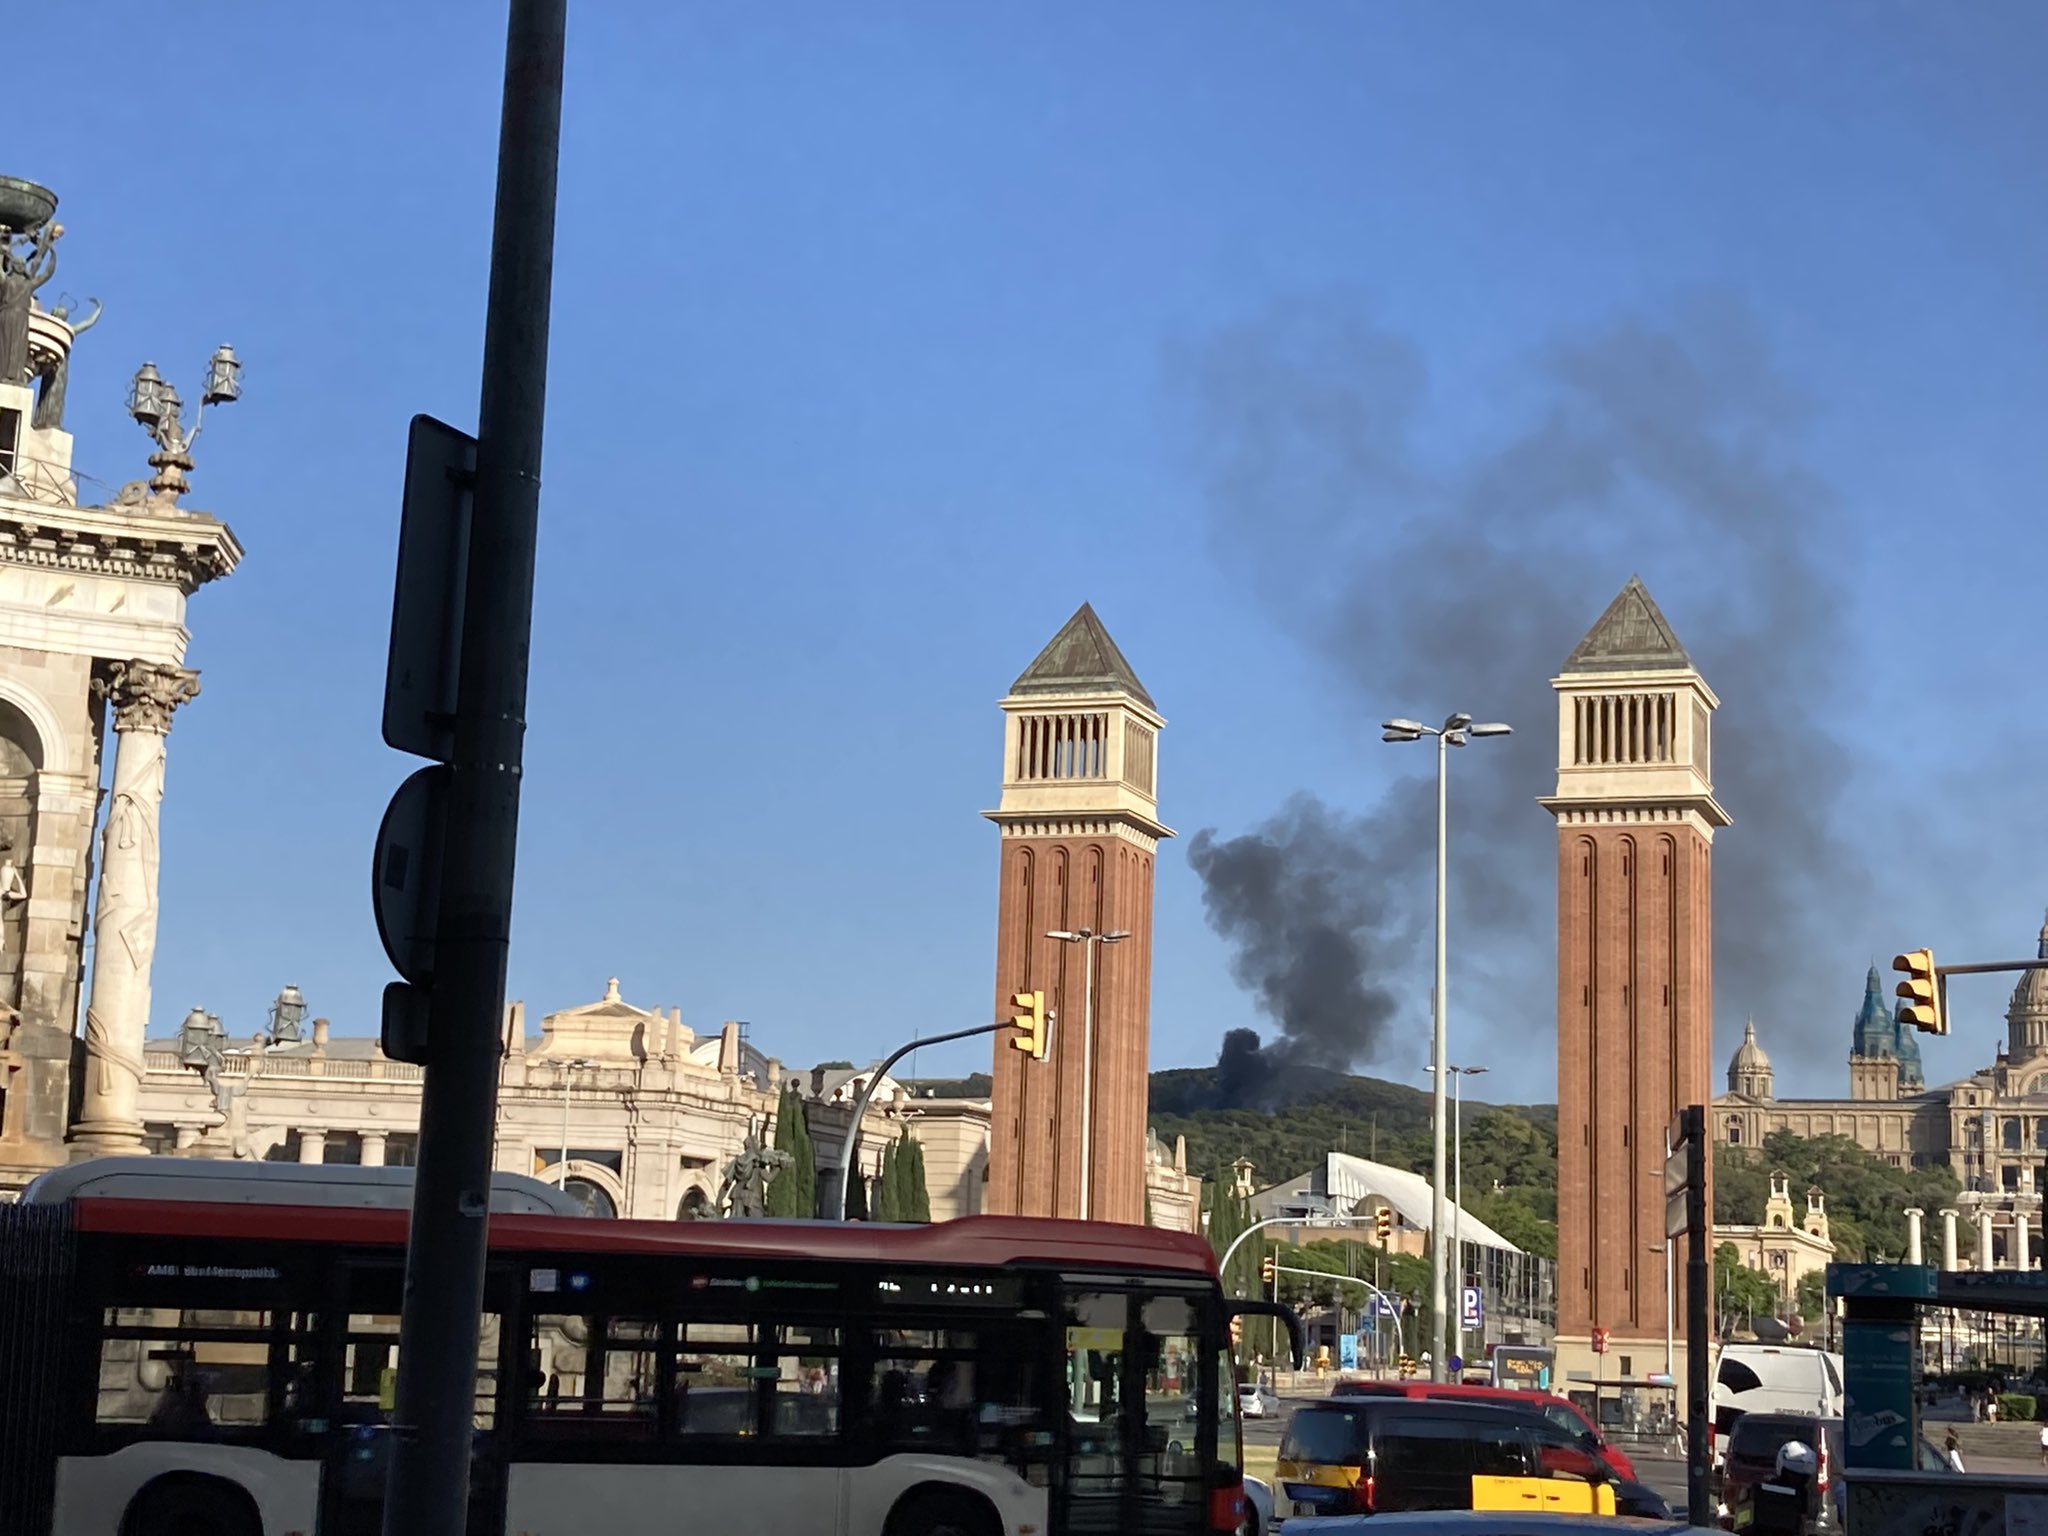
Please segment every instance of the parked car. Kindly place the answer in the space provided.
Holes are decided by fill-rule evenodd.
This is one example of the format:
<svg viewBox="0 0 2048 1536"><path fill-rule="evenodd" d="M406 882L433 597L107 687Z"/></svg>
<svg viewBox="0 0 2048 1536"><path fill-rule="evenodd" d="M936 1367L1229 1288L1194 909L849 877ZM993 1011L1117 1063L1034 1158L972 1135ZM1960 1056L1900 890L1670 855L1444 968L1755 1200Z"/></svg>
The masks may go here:
<svg viewBox="0 0 2048 1536"><path fill-rule="evenodd" d="M1244 1418L1263 1418L1278 1414L1280 1407L1278 1395L1268 1386L1262 1383L1241 1383L1238 1388L1240 1415Z"/></svg>
<svg viewBox="0 0 2048 1536"><path fill-rule="evenodd" d="M1552 1393L1483 1384L1441 1384L1429 1382L1364 1382L1340 1382L1333 1390L1332 1396L1396 1396L1412 1398L1436 1398L1504 1404L1535 1409L1567 1433L1578 1435L1586 1449L1597 1454L1626 1480L1634 1483L1638 1476L1629 1458L1603 1435L1596 1424L1572 1401Z"/></svg>
<svg viewBox="0 0 2048 1536"><path fill-rule="evenodd" d="M1717 1514L1723 1529L1735 1529L1735 1512L1758 1484L1770 1480L1776 1472L1779 1451L1790 1442L1801 1442L1812 1448L1818 1460L1814 1480L1814 1506L1809 1514L1809 1529L1817 1532L1841 1529L1834 1474L1841 1464L1842 1420L1809 1413L1746 1412L1733 1424L1725 1449Z"/></svg>
<svg viewBox="0 0 2048 1536"><path fill-rule="evenodd" d="M1287 1517L1374 1514L1398 1511L1471 1509L1482 1497L1521 1500L1557 1513L1600 1512L1669 1519L1670 1509L1655 1492L1621 1475L1608 1461L1532 1407L1506 1402L1347 1393L1297 1407L1282 1441L1274 1475Z"/></svg>

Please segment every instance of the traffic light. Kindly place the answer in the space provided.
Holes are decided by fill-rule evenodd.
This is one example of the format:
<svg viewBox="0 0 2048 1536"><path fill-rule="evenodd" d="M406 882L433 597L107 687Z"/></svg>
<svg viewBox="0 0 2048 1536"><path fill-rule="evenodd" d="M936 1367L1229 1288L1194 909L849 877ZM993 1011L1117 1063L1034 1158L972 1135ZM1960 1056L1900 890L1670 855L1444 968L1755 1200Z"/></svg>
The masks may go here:
<svg viewBox="0 0 2048 1536"><path fill-rule="evenodd" d="M1276 1260L1270 1255L1262 1259L1261 1276L1262 1285L1271 1286L1276 1277L1277 1269Z"/></svg>
<svg viewBox="0 0 2048 1536"><path fill-rule="evenodd" d="M1043 990L1013 993L1013 1002L1019 1011L1012 1017L1017 1032L1010 1041L1015 1049L1029 1053L1034 1060L1043 1061L1048 1055L1050 1043L1045 995Z"/></svg>
<svg viewBox="0 0 2048 1536"><path fill-rule="evenodd" d="M1400 1374L1403 1378L1411 1378L1415 1376L1418 1370L1417 1361L1411 1356L1405 1354L1399 1357L1398 1367Z"/></svg>
<svg viewBox="0 0 2048 1536"><path fill-rule="evenodd" d="M1898 1020L1922 1032L1939 1035L1948 1033L1943 981L1938 976L1932 949L1920 949L1895 956L1892 968L1907 977L1897 984L1896 995L1903 1000L1898 1008Z"/></svg>
<svg viewBox="0 0 2048 1536"><path fill-rule="evenodd" d="M1382 1206L1376 1210L1374 1220L1376 1239L1381 1247L1387 1246L1391 1238L1393 1222L1393 1214L1390 1207Z"/></svg>

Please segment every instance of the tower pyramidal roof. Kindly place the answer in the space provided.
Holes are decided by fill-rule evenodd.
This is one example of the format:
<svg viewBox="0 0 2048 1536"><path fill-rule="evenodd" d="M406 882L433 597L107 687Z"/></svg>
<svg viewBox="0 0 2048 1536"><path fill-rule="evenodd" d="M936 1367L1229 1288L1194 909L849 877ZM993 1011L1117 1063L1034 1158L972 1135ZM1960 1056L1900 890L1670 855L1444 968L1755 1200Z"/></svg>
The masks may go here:
<svg viewBox="0 0 2048 1536"><path fill-rule="evenodd" d="M1090 604L1085 601L1012 685L1012 696L1050 696L1118 692L1127 694L1151 710L1157 707Z"/></svg>
<svg viewBox="0 0 2048 1536"><path fill-rule="evenodd" d="M1562 671L1567 674L1618 671L1693 670L1693 663L1638 575L1632 577L1569 656Z"/></svg>

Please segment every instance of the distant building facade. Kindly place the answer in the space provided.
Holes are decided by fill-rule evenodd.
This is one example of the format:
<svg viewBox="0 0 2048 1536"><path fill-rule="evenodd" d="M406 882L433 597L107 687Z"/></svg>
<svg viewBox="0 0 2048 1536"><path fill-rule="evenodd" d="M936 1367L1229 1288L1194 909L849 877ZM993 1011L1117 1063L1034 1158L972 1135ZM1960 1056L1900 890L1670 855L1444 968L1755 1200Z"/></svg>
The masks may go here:
<svg viewBox="0 0 2048 1536"><path fill-rule="evenodd" d="M1916 1032L1900 1024L1886 1001L1878 969L1872 966L1850 1030L1847 1097L1828 1099L1778 1098L1770 1063L1752 1023L1728 1070L1728 1091L1713 1103L1716 1141L1729 1146L1758 1147L1770 1133L1846 1137L1896 1167L1950 1166L1963 1187L1956 1206L1978 1231L1989 1218L1993 1265L2039 1265L2042 1198L2048 1184L2048 970L2023 973L2006 1007L2006 1043L1992 1063L1957 1081L1927 1087ZM2048 960L2048 923L2037 937L2037 955Z"/></svg>
<svg viewBox="0 0 2048 1536"><path fill-rule="evenodd" d="M597 1001L548 1014L537 1035L527 1035L523 1003L507 1008L493 1166L566 1186L595 1214L642 1219L696 1219L716 1216L722 1176L752 1131L769 1139L782 1085L793 1082L804 1102L821 1193L836 1175L853 1104L872 1071L817 1068L798 1073L756 1049L740 1023L700 1036L683 1022L679 1009L644 1009L625 1000L615 979ZM422 1070L385 1057L372 1038L334 1036L325 1020L315 1020L307 1040L277 1047L250 1040L229 1044L215 1091L182 1059L177 1039L150 1041L145 1053L141 1108L146 1150L177 1155L373 1165L409 1165L416 1155ZM918 1097L908 1085L885 1078L870 1101L855 1154L861 1178L874 1180L886 1144L908 1130L922 1146L934 1220L951 1219L983 1211L990 1109L986 1100ZM1144 1166L1154 1223L1195 1230L1201 1183L1185 1174L1185 1157L1151 1143Z"/></svg>

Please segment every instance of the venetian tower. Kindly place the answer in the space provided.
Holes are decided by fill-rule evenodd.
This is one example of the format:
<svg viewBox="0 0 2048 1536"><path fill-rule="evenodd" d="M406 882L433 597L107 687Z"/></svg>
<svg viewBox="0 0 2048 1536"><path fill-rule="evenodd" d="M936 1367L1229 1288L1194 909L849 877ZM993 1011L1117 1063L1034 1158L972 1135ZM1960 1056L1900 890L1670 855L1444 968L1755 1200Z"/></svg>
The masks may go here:
<svg viewBox="0 0 2048 1536"><path fill-rule="evenodd" d="M1710 718L1718 703L1640 580L1632 577L1551 681L1559 702L1558 790L1542 802L1557 820L1559 861L1558 1041L1559 1157L1558 1370L1591 1369L1591 1329L1610 1330L1609 1373L1661 1369L1665 1330L1665 1265L1654 1250L1664 1239L1663 1167L1666 1134L1678 1107L1712 1103L1711 844L1730 819L1713 797ZM1674 1266L1676 1316L1686 1316L1683 1263Z"/></svg>
<svg viewBox="0 0 2048 1536"><path fill-rule="evenodd" d="M53 286L61 234L54 195L35 184L0 176L0 1185L13 1186L65 1157L67 1128L80 1151L141 1151L138 1101L158 917L158 873L167 740L174 711L198 692L197 674L185 668L188 600L199 587L232 572L242 551L225 523L179 504L199 428L153 365L136 374L128 409L156 442L151 481L130 483L106 505L81 505L64 413L75 345L101 312L79 316ZM208 369L200 407L227 402L239 394L239 364L224 346ZM76 1040L88 897L96 873L94 970L81 1047Z"/></svg>
<svg viewBox="0 0 2048 1536"><path fill-rule="evenodd" d="M1082 1214L1084 1082L1093 1108L1086 1214L1092 1219L1138 1224L1144 1220L1149 1012L1155 853L1160 840L1173 834L1156 817L1157 742L1165 720L1093 610L1085 603L1017 679L1001 703L1005 718L1003 786L999 808L986 814L1002 831L995 1017L1008 1018L1015 993L1040 989L1056 1017L1048 1059L1041 1063L1012 1048L1007 1032L996 1037L986 1212L1072 1218ZM1128 936L1112 943L1067 942L1046 935L1082 932ZM1092 950L1093 1009L1083 1005Z"/></svg>

